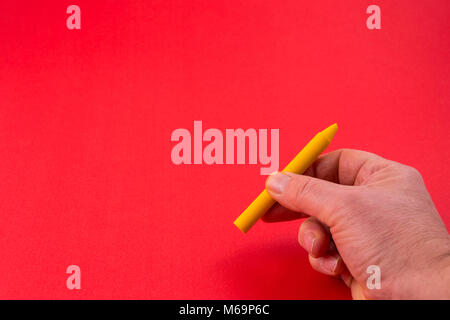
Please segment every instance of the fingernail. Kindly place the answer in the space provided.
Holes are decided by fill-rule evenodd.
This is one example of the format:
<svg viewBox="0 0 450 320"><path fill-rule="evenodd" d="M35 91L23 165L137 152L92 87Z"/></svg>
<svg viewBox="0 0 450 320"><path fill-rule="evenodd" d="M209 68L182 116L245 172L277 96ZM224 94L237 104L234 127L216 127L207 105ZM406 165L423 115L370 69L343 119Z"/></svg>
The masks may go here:
<svg viewBox="0 0 450 320"><path fill-rule="evenodd" d="M312 232L307 232L304 237L303 243L304 247L308 252L308 253L313 254L314 245L315 239L315 234Z"/></svg>
<svg viewBox="0 0 450 320"><path fill-rule="evenodd" d="M279 172L278 172L271 174L267 180L266 184L266 188L271 191L275 193L283 193L284 190L289 182L290 178L289 176Z"/></svg>
<svg viewBox="0 0 450 320"><path fill-rule="evenodd" d="M323 269L331 274L335 273L337 269L339 260L340 259L332 256L330 256L323 259L322 260L322 267Z"/></svg>

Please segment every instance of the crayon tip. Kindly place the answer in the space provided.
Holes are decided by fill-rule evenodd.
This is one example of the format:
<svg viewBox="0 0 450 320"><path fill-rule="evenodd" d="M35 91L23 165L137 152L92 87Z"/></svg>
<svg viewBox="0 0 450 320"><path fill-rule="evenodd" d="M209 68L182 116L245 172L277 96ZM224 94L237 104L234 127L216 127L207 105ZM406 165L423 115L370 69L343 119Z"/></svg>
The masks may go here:
<svg viewBox="0 0 450 320"><path fill-rule="evenodd" d="M323 130L322 133L326 139L327 139L330 143L336 133L338 129L338 127L337 123L336 123Z"/></svg>

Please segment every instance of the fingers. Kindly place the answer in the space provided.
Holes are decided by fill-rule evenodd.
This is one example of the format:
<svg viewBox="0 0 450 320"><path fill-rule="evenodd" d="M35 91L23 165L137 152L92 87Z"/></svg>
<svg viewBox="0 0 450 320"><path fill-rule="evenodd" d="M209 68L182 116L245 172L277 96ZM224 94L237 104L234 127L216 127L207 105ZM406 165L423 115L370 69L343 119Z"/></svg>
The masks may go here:
<svg viewBox="0 0 450 320"><path fill-rule="evenodd" d="M348 287L351 288L352 298L355 300L366 300L362 286L353 278L339 254L335 250L331 254L327 254L319 258L315 258L309 255L309 260L311 265L313 269L326 275L337 277L338 275Z"/></svg>
<svg viewBox="0 0 450 320"><path fill-rule="evenodd" d="M335 207L342 202L346 195L346 191L349 187L319 179L302 175L298 175L286 172L273 174L266 180L266 188L272 198L291 211L300 212L313 216L332 228L334 221L333 212Z"/></svg>
<svg viewBox="0 0 450 320"><path fill-rule="evenodd" d="M299 232L298 239L300 244L309 254L309 259L311 266L317 271L332 276L339 276L348 287L351 287L353 278L336 249L335 244L331 241L330 230L314 217L310 217L302 223Z"/></svg>
<svg viewBox="0 0 450 320"><path fill-rule="evenodd" d="M310 217L301 224L298 237L300 245L309 253L309 260L312 267L317 271L330 276L337 276L343 273L346 269L344 262L338 253L334 244L331 242L330 233L328 229L314 217Z"/></svg>
<svg viewBox="0 0 450 320"><path fill-rule="evenodd" d="M348 271L342 258L337 251L336 246L335 248L334 242L330 241L330 243L327 252L321 256L317 257L313 257L312 255L309 255L309 260L311 265L313 269L324 274L331 276L340 276L344 275L345 277L345 272Z"/></svg>
<svg viewBox="0 0 450 320"><path fill-rule="evenodd" d="M269 209L262 218L263 221L271 223L272 222L276 222L289 221L304 218L308 216L305 214L293 211L286 208L277 203L276 203Z"/></svg>
<svg viewBox="0 0 450 320"><path fill-rule="evenodd" d="M298 240L300 244L312 257L316 258L320 257L324 255L328 252L330 245L330 234L326 227L322 224L314 217L310 217L302 223L299 232L298 236Z"/></svg>
<svg viewBox="0 0 450 320"><path fill-rule="evenodd" d="M337 276L341 274L345 266L342 259L338 253L334 252L335 253L325 255L321 257L315 258L309 255L309 261L313 269L324 274L331 276Z"/></svg>
<svg viewBox="0 0 450 320"><path fill-rule="evenodd" d="M320 156L310 168L304 173L307 175L332 182L347 185L358 185L359 182L364 180L367 175L376 171L392 162L372 153L357 150L347 149L340 149Z"/></svg>

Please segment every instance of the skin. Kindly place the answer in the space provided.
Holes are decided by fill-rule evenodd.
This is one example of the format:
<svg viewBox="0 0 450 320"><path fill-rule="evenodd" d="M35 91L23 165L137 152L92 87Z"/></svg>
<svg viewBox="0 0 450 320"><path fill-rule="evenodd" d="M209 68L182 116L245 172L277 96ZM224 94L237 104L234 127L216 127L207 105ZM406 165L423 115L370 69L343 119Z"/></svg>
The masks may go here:
<svg viewBox="0 0 450 320"><path fill-rule="evenodd" d="M278 203L270 209L262 219L267 222L285 221L308 217L301 225L298 236L299 243L308 252L311 266L316 270L327 275L339 277L350 287L354 299L450 299L450 236L432 201L419 172L413 168L381 157L371 153L356 150L342 149L321 156L303 176L290 173L274 173L266 180L266 189ZM366 271L369 265L376 265L380 267L381 275L381 289L369 289L365 283L370 275Z"/></svg>

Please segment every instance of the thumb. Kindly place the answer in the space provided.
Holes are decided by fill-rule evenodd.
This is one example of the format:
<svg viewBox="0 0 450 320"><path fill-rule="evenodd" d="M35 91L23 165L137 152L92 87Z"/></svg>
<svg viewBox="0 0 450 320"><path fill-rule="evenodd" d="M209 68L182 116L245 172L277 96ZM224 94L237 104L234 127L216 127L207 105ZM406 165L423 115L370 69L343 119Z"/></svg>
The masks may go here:
<svg viewBox="0 0 450 320"><path fill-rule="evenodd" d="M271 197L285 207L291 210L313 216L317 218L328 226L333 227L337 218L337 209L342 201L348 186L341 185L327 181L308 176L295 174L287 172L276 172L268 177L266 184L266 188Z"/></svg>

